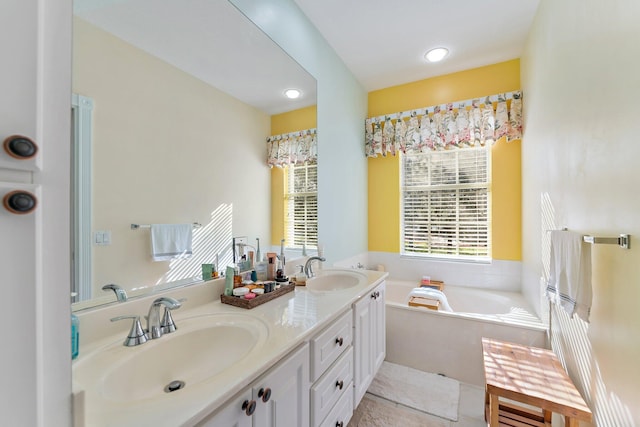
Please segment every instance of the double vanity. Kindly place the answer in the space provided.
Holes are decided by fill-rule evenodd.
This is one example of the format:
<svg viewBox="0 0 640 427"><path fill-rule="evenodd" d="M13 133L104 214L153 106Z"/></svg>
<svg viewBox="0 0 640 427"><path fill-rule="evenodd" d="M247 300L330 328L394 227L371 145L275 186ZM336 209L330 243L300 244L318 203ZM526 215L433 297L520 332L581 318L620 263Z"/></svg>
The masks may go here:
<svg viewBox="0 0 640 427"><path fill-rule="evenodd" d="M381 364L385 353L384 283L387 273L364 270L323 269L303 287L249 310L220 303L225 280L220 279L78 313L80 320L80 357L73 362L74 411L76 426L235 426L260 427L345 426ZM128 321L110 322L113 317L125 316L144 317L150 306L162 296L182 300L181 307L170 311L178 330L135 346L123 346L131 326Z"/></svg>

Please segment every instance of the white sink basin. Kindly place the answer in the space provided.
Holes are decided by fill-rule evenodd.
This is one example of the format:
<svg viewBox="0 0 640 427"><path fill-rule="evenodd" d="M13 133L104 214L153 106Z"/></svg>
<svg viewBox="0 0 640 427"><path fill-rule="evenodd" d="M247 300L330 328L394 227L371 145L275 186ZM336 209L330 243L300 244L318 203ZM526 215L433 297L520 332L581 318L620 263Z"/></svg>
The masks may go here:
<svg viewBox="0 0 640 427"><path fill-rule="evenodd" d="M171 386L178 389L174 393L198 383L215 377L227 369L245 361L259 349L268 337L268 328L261 320L242 314L221 314L194 317L177 321L178 331L134 347L126 347L121 344L127 334L124 329L122 339L78 360L73 368L74 382L84 390L97 392L90 394L115 402L130 402L148 399L167 394L165 388L171 383L175 383Z"/></svg>
<svg viewBox="0 0 640 427"><path fill-rule="evenodd" d="M355 270L321 270L317 276L306 280L306 287L312 291L323 292L338 291L348 289L361 284L367 283L367 277L365 273Z"/></svg>

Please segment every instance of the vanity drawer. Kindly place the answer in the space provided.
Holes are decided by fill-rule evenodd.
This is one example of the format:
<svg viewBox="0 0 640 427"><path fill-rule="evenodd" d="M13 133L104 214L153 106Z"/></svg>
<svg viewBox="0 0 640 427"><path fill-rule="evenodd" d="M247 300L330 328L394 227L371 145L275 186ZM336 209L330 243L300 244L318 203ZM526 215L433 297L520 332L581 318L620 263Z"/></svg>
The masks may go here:
<svg viewBox="0 0 640 427"><path fill-rule="evenodd" d="M334 406L343 396L352 395L353 367L353 347L350 346L338 359L334 365L325 373L321 377L311 388L310 396L311 402L311 424L316 427L323 421Z"/></svg>
<svg viewBox="0 0 640 427"><path fill-rule="evenodd" d="M353 400L354 394L350 392L346 392L343 396L330 412L324 420L318 427L347 427L348 424L353 415L354 410L353 405ZM353 382L348 385L349 391L353 386Z"/></svg>
<svg viewBox="0 0 640 427"><path fill-rule="evenodd" d="M353 336L352 321L352 311L349 310L341 316L328 327L317 335L310 341L311 359L311 382L317 380L328 367L342 354L345 349L351 345Z"/></svg>

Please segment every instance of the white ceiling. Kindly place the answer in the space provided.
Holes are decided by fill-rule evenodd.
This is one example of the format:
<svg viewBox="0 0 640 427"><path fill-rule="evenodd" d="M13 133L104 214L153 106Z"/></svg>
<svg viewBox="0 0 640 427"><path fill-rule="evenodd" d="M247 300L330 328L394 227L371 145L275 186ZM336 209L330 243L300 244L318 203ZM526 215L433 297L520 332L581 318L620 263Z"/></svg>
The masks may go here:
<svg viewBox="0 0 640 427"><path fill-rule="evenodd" d="M74 0L74 14L100 28L204 81L246 103L262 110L269 114L275 114L316 104L316 80L309 74L231 4L226 0ZM300 89L304 95L299 99L293 101L284 97L283 92L292 87Z"/></svg>
<svg viewBox="0 0 640 427"><path fill-rule="evenodd" d="M319 30L367 91L375 90L436 76L496 63L520 57L534 16L540 0L299 0L294 0ZM423 58L424 52L434 47L447 47L450 52L446 60L436 64L426 63Z"/></svg>
<svg viewBox="0 0 640 427"><path fill-rule="evenodd" d="M319 30L367 91L379 89L520 57L539 0L294 0ZM226 0L74 0L74 13L78 16L233 96L270 114L274 114L316 104L316 81ZM422 56L429 48L444 46L451 52L443 62L435 64L426 63ZM283 91L290 87L301 88L304 94L302 99L293 101L283 98Z"/></svg>

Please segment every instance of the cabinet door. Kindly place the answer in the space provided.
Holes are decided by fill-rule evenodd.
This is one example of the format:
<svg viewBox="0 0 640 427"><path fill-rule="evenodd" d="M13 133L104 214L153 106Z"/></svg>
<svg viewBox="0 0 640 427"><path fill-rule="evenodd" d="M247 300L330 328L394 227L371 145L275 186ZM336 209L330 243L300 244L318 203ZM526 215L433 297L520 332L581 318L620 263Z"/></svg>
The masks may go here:
<svg viewBox="0 0 640 427"><path fill-rule="evenodd" d="M253 390L253 397L257 404L254 416L254 427L309 427L309 345L305 344L282 361L274 368L270 369L269 373L255 383Z"/></svg>
<svg viewBox="0 0 640 427"><path fill-rule="evenodd" d="M354 408L359 404L373 378L374 362L371 354L372 344L371 340L373 323L372 320L372 296L368 294L354 304Z"/></svg>
<svg viewBox="0 0 640 427"><path fill-rule="evenodd" d="M0 420L1 425L62 426L71 425L71 359L69 301L69 281L70 167L69 146L71 79L71 30L72 2L67 0L27 1L21 0L3 0L0 4L0 56L4 60L0 72L0 144L11 135L22 135L33 139L40 148L32 160L17 160L0 148L0 199L17 190L34 194L38 200L36 210L29 214L14 214L0 206L0 280L4 303L0 317L0 324L17 326L3 328L3 349L0 353L0 365L4 367L2 380L15 386L0 389Z"/></svg>
<svg viewBox="0 0 640 427"><path fill-rule="evenodd" d="M386 327L385 304L385 284L384 282L376 288L376 298L372 300L372 319L374 323L372 330L372 354L374 359L373 364L373 376L375 376L384 361L386 353Z"/></svg>
<svg viewBox="0 0 640 427"><path fill-rule="evenodd" d="M204 420L196 425L199 427L252 427L253 421L253 416L247 415L243 406L246 403L251 402L252 396L252 390L248 389L228 403L219 411L209 416Z"/></svg>

